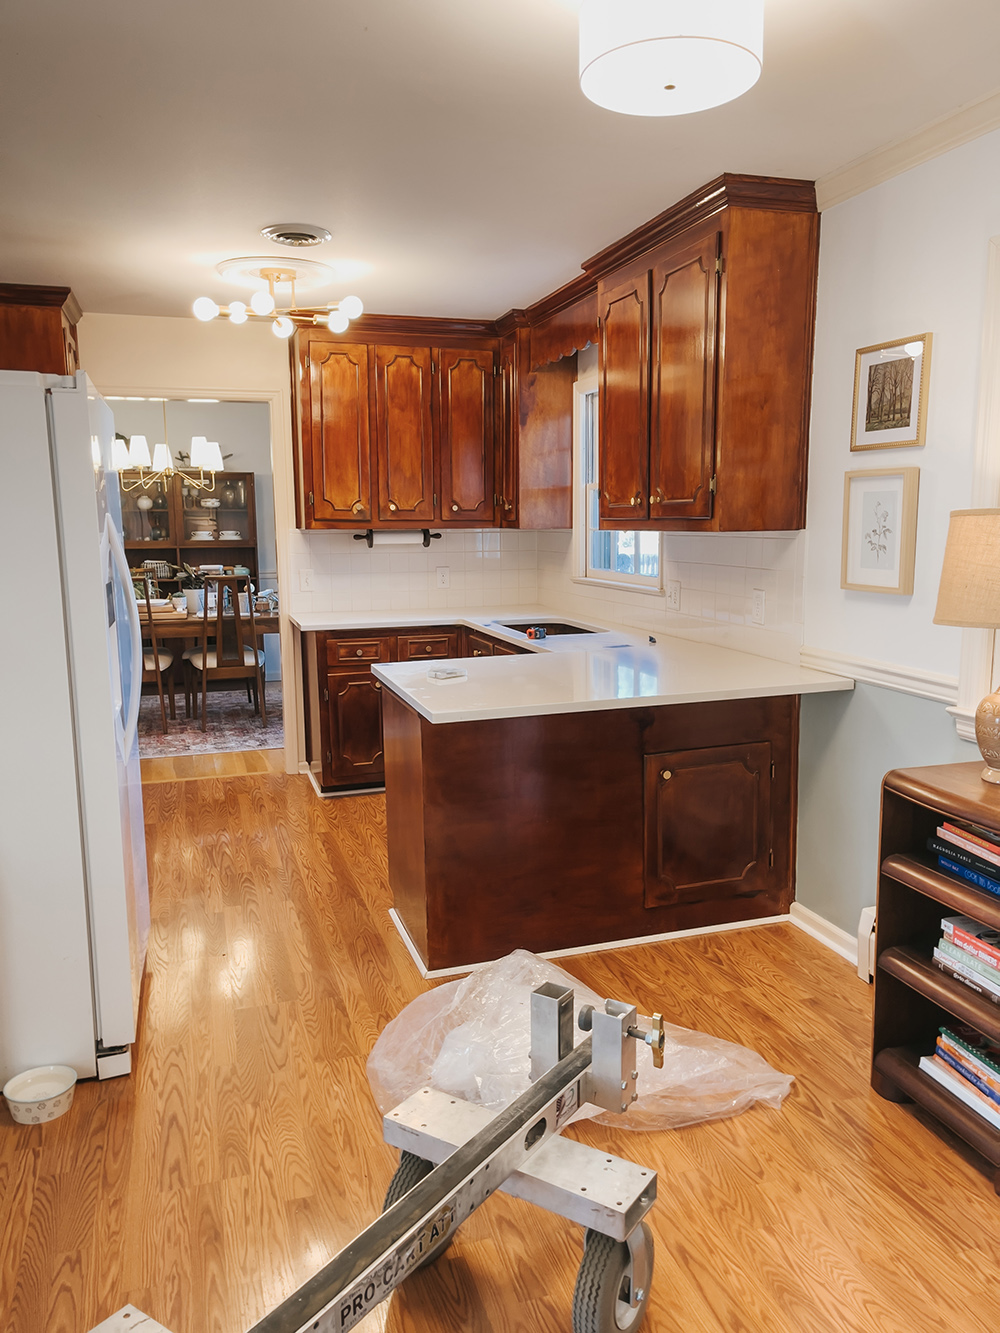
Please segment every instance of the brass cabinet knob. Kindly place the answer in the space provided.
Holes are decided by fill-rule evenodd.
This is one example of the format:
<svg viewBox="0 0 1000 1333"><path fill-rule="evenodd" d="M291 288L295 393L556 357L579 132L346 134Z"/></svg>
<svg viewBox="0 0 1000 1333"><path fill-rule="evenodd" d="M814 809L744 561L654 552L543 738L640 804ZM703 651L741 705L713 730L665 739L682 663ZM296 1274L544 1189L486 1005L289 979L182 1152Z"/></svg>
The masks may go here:
<svg viewBox="0 0 1000 1333"><path fill-rule="evenodd" d="M478 657L482 656L482 654L481 650L474 650L473 653L473 657Z"/></svg>
<svg viewBox="0 0 1000 1333"><path fill-rule="evenodd" d="M425 652L427 653L431 653L432 651L432 645L429 644L425 646Z"/></svg>
<svg viewBox="0 0 1000 1333"><path fill-rule="evenodd" d="M359 648L356 651L356 656L360 657L363 656L363 649Z"/></svg>
<svg viewBox="0 0 1000 1333"><path fill-rule="evenodd" d="M635 506L637 502L637 497L633 495L630 499L630 505Z"/></svg>
<svg viewBox="0 0 1000 1333"><path fill-rule="evenodd" d="M380 690L381 688L381 684L378 680L373 682L375 690Z"/></svg>
<svg viewBox="0 0 1000 1333"><path fill-rule="evenodd" d="M359 515L365 511L365 505L359 500L352 505L352 512Z"/></svg>
<svg viewBox="0 0 1000 1333"><path fill-rule="evenodd" d="M459 507L457 503L453 503L451 507L454 512L458 512L459 511Z"/></svg>
<svg viewBox="0 0 1000 1333"><path fill-rule="evenodd" d="M397 505L390 501L389 506L390 511L395 512L397 509Z"/></svg>
<svg viewBox="0 0 1000 1333"><path fill-rule="evenodd" d="M672 779L672 771L668 769L662 770L660 775L662 780L666 781Z"/></svg>

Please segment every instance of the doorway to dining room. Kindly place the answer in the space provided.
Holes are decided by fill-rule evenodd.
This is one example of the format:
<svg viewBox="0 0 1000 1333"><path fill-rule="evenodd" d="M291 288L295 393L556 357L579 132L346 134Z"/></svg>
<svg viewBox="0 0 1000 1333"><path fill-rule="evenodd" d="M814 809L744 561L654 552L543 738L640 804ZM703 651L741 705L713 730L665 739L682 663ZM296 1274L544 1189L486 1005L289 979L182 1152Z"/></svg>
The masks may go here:
<svg viewBox="0 0 1000 1333"><path fill-rule="evenodd" d="M197 714L202 696L192 697L190 715L186 703L196 683L187 654L198 654L205 580L209 567L220 567L252 582L256 607L276 613L279 600L269 404L258 401L226 401L205 397L108 396L118 435L129 441L137 435L145 438L151 453L156 443L168 443L177 468L190 470L191 440L199 435L219 444L225 468L207 492L188 486L180 472L148 489L124 490L132 476L123 474L123 533L129 562L138 581L146 571L165 617L157 608L158 649L164 693L175 702L164 732L157 680L144 683L139 722L140 757L148 760L284 747L280 641L277 632L259 636L263 653L264 713L255 707L254 693L237 680L210 681L205 703L205 728ZM185 595L184 626L172 620L168 598Z"/></svg>

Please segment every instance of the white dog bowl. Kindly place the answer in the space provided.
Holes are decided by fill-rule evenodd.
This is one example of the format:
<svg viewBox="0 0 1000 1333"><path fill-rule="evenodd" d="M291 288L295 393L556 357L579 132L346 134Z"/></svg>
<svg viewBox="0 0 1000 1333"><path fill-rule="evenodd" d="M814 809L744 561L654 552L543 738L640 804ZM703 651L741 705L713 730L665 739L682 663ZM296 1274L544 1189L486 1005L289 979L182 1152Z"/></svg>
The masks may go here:
<svg viewBox="0 0 1000 1333"><path fill-rule="evenodd" d="M3 1087L3 1093L14 1121L23 1124L36 1124L53 1120L67 1111L72 1104L77 1076L73 1068L63 1065L48 1065L31 1069L12 1077Z"/></svg>

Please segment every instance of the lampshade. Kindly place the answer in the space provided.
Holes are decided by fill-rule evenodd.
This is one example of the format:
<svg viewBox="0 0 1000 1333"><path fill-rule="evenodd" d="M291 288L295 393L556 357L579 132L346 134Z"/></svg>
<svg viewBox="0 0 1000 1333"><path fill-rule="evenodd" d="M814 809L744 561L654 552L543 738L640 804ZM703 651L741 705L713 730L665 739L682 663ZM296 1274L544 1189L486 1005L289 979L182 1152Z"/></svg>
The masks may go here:
<svg viewBox="0 0 1000 1333"><path fill-rule="evenodd" d="M130 467L136 468L143 467L147 468L151 466L151 459L147 441L145 435L134 435L130 437L129 448Z"/></svg>
<svg viewBox="0 0 1000 1333"><path fill-rule="evenodd" d="M756 83L762 68L763 0L583 0L579 20L579 64L581 89L590 100L607 109L633 115L658 116L685 114L720 105L741 95Z"/></svg>
<svg viewBox="0 0 1000 1333"><path fill-rule="evenodd" d="M974 628L1000 628L1000 509L971 509L951 513L934 623Z"/></svg>
<svg viewBox="0 0 1000 1333"><path fill-rule="evenodd" d="M166 443L158 443L154 446L152 467L157 472L173 471L173 462L171 453L169 447Z"/></svg>
<svg viewBox="0 0 1000 1333"><path fill-rule="evenodd" d="M203 436L197 436L191 438L190 461L191 468L203 468L205 464L207 445L207 439Z"/></svg>
<svg viewBox="0 0 1000 1333"><path fill-rule="evenodd" d="M206 442L206 460L203 465L206 471L214 472L224 470L224 463L221 452L220 446L218 442Z"/></svg>
<svg viewBox="0 0 1000 1333"><path fill-rule="evenodd" d="M126 441L116 436L113 441L111 463L114 471L119 472L129 469L130 465L129 448Z"/></svg>

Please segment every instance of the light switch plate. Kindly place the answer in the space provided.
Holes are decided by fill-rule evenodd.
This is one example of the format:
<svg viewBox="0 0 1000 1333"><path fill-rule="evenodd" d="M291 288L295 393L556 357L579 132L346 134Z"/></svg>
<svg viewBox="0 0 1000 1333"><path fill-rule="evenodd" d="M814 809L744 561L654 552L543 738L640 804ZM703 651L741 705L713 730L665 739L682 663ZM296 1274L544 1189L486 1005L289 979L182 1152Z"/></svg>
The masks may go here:
<svg viewBox="0 0 1000 1333"><path fill-rule="evenodd" d="M314 573L313 569L300 569L299 574L299 587L301 592L310 592L315 590Z"/></svg>

